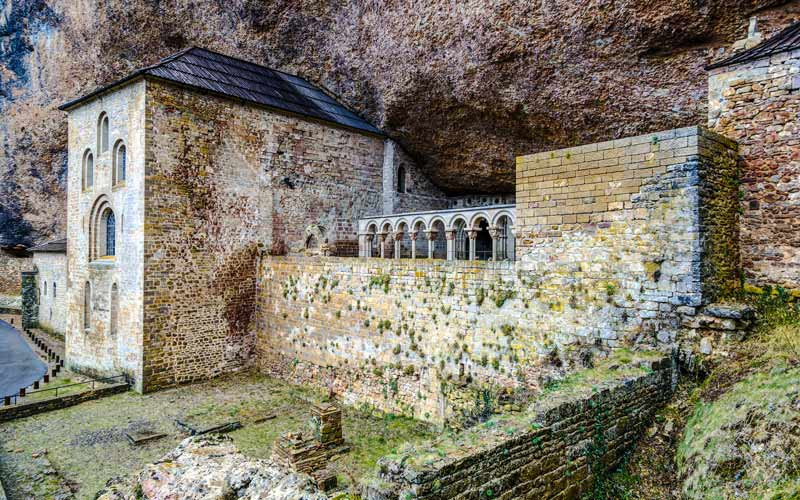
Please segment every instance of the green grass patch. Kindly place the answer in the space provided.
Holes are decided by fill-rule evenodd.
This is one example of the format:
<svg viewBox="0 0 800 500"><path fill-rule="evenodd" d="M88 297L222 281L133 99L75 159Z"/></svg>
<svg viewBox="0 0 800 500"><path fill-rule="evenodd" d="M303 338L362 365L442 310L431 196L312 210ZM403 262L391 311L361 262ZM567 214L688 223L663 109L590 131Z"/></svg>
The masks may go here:
<svg viewBox="0 0 800 500"><path fill-rule="evenodd" d="M800 491L800 437L796 431L800 416L800 368L775 367L768 373L757 373L736 384L714 402L699 402L687 424L682 442L678 447L677 462L682 475L686 476L683 487L684 494L689 498L702 498L797 499Z"/></svg>

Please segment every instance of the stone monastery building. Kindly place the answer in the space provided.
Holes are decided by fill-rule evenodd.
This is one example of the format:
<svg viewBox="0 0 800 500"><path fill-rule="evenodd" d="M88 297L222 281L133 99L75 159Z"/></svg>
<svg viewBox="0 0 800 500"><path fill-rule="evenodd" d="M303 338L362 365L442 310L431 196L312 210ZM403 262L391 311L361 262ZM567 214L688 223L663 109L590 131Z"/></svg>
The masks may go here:
<svg viewBox="0 0 800 500"><path fill-rule="evenodd" d="M700 341L712 346L724 339L701 328L711 312L706 307L745 280L800 288L797 220L800 216L797 111L800 93L800 43L788 31L711 68L709 128L691 127L519 157L516 161L516 193L447 197L394 141L305 79L199 48L190 48L63 106L69 122L68 213L64 299L67 363L74 369L97 374L128 374L138 390L147 391L210 377L252 366L286 380L330 386L345 398L433 420L448 419L470 403L469 387L476 382L512 388L537 386L550 369L572 363L587 351L598 352L637 342L695 352Z"/></svg>

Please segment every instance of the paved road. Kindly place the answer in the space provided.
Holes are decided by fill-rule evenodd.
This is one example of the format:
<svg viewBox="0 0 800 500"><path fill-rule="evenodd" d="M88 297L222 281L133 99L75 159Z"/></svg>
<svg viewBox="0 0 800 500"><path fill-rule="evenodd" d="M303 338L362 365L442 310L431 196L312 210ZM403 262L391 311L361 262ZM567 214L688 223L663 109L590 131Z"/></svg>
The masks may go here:
<svg viewBox="0 0 800 500"><path fill-rule="evenodd" d="M16 394L20 388L29 386L35 381L41 379L47 370L47 366L32 350L22 337L20 333L4 321L0 320L0 397Z"/></svg>

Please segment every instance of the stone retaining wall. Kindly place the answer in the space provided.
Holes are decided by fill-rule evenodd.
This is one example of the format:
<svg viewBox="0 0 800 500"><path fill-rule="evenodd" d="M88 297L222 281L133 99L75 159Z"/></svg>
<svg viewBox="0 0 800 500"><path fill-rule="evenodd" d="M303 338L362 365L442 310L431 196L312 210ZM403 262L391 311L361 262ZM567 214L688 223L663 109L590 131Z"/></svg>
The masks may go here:
<svg viewBox="0 0 800 500"><path fill-rule="evenodd" d="M673 387L674 367L669 358L649 364L649 373L598 391L589 398L565 402L554 407L535 410L528 415L482 429L477 442L449 453L443 450L449 438L432 443L430 448L423 447L379 460L379 476L366 487L365 497L369 500L480 498L554 498L577 499L591 490L595 474L614 468L648 425L655 413L670 397Z"/></svg>
<svg viewBox="0 0 800 500"><path fill-rule="evenodd" d="M26 417L46 412L65 408L85 402L128 391L130 387L127 383L122 383L82 392L77 394L63 396L41 401L29 403L24 403L0 408L0 422L8 421Z"/></svg>
<svg viewBox="0 0 800 500"><path fill-rule="evenodd" d="M677 344L684 324L718 296L738 285L738 250L736 234L738 160L733 142L701 128L692 127L519 158L517 168L517 216L518 262L475 262L416 259L348 259L262 256L258 273L256 322L258 363L265 371L303 383L331 385L351 403L368 402L383 409L437 421L454 419L473 398L475 383L489 383L499 390L535 389L553 373L572 370L590 353L636 343L670 348Z"/></svg>

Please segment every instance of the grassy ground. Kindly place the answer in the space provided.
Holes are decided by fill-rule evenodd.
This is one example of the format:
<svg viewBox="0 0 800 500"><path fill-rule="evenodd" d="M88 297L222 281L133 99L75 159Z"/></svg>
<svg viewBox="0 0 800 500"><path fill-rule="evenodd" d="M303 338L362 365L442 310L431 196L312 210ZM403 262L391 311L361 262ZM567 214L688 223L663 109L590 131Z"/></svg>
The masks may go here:
<svg viewBox="0 0 800 500"><path fill-rule="evenodd" d="M239 420L245 427L230 434L245 455L264 458L269 456L273 440L283 432L291 430L310 431L308 424L310 404L322 400L322 393L253 374L241 374L207 382L145 395L127 393L16 421L0 424L0 473L9 498L55 498L71 489L79 499L91 499L110 477L129 474L171 451L184 436L173 422L177 418L199 428ZM403 442L431 438L431 429L422 423L405 418L374 415L362 409L345 408L343 430L353 451L337 460L345 482L370 470L377 459ZM147 431L166 433L166 438L135 447L129 444L125 433ZM275 415L274 419L254 423L267 415Z"/></svg>

